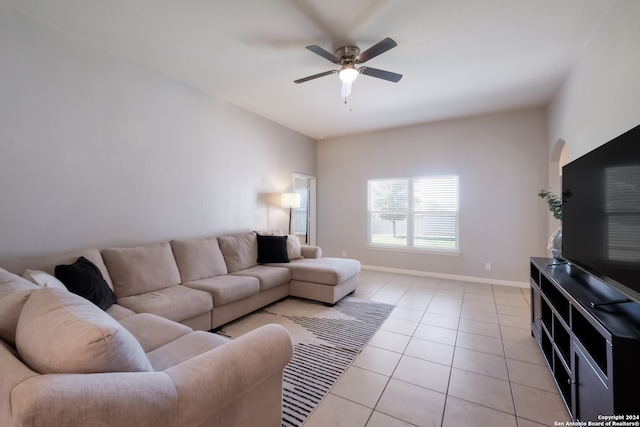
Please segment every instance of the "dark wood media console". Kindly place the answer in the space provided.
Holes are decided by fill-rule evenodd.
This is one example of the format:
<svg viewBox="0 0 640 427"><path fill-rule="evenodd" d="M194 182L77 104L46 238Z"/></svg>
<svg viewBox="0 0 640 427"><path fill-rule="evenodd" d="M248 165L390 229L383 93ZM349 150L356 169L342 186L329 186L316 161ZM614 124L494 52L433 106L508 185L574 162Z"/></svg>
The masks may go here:
<svg viewBox="0 0 640 427"><path fill-rule="evenodd" d="M627 415L619 421L640 421L637 417L640 413L640 304L633 302L625 302L626 296L579 268L547 258L530 258L531 307L531 330L542 351L569 412L576 421L602 421L602 416Z"/></svg>

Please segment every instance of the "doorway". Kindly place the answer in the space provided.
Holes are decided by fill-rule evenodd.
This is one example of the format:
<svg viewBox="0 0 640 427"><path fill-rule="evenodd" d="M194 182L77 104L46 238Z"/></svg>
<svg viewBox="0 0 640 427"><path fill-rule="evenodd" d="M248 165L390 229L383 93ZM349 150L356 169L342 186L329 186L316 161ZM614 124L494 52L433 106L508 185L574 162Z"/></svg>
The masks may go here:
<svg viewBox="0 0 640 427"><path fill-rule="evenodd" d="M301 197L300 207L294 210L294 232L303 244L315 246L316 242L316 177L294 173L293 176L293 188L294 192L299 193Z"/></svg>

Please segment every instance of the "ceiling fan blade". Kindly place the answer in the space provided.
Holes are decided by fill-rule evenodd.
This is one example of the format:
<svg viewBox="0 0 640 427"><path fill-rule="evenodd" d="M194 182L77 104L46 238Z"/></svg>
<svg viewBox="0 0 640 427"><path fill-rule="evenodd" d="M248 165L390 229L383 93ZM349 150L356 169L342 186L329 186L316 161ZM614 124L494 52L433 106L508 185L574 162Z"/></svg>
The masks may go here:
<svg viewBox="0 0 640 427"><path fill-rule="evenodd" d="M391 49L397 46L397 43L391 38L387 37L363 52L356 56L356 63L363 63Z"/></svg>
<svg viewBox="0 0 640 427"><path fill-rule="evenodd" d="M320 73L303 78L294 81L294 83L301 83L321 77L326 76L332 74L338 73L338 71L336 70L332 70L321 73Z"/></svg>
<svg viewBox="0 0 640 427"><path fill-rule="evenodd" d="M306 46L306 49L310 50L311 52L315 53L336 64L339 64L339 59L334 55L317 45L309 45L311 46Z"/></svg>
<svg viewBox="0 0 640 427"><path fill-rule="evenodd" d="M402 78L402 74L395 73L387 71L369 67L360 67L359 70L360 73L366 75L382 79L396 83Z"/></svg>

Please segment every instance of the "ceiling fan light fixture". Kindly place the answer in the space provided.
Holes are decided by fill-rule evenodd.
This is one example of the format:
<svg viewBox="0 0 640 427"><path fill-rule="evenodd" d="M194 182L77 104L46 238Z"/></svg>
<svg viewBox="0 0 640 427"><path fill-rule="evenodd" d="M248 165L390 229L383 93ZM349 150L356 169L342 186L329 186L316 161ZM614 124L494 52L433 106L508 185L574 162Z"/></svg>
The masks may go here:
<svg viewBox="0 0 640 427"><path fill-rule="evenodd" d="M339 76L342 81L346 83L350 83L354 81L357 77L359 73L358 71L353 64L345 64L341 69L339 72Z"/></svg>

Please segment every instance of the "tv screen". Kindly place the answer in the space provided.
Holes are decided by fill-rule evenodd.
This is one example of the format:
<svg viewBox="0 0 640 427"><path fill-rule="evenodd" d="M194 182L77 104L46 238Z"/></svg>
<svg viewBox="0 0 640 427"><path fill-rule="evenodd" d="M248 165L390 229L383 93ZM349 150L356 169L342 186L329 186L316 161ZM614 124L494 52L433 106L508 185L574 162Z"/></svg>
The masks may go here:
<svg viewBox="0 0 640 427"><path fill-rule="evenodd" d="M563 209L562 214L562 257L571 263L579 266L633 300L640 302L640 125L577 159L563 167L562 186Z"/></svg>

